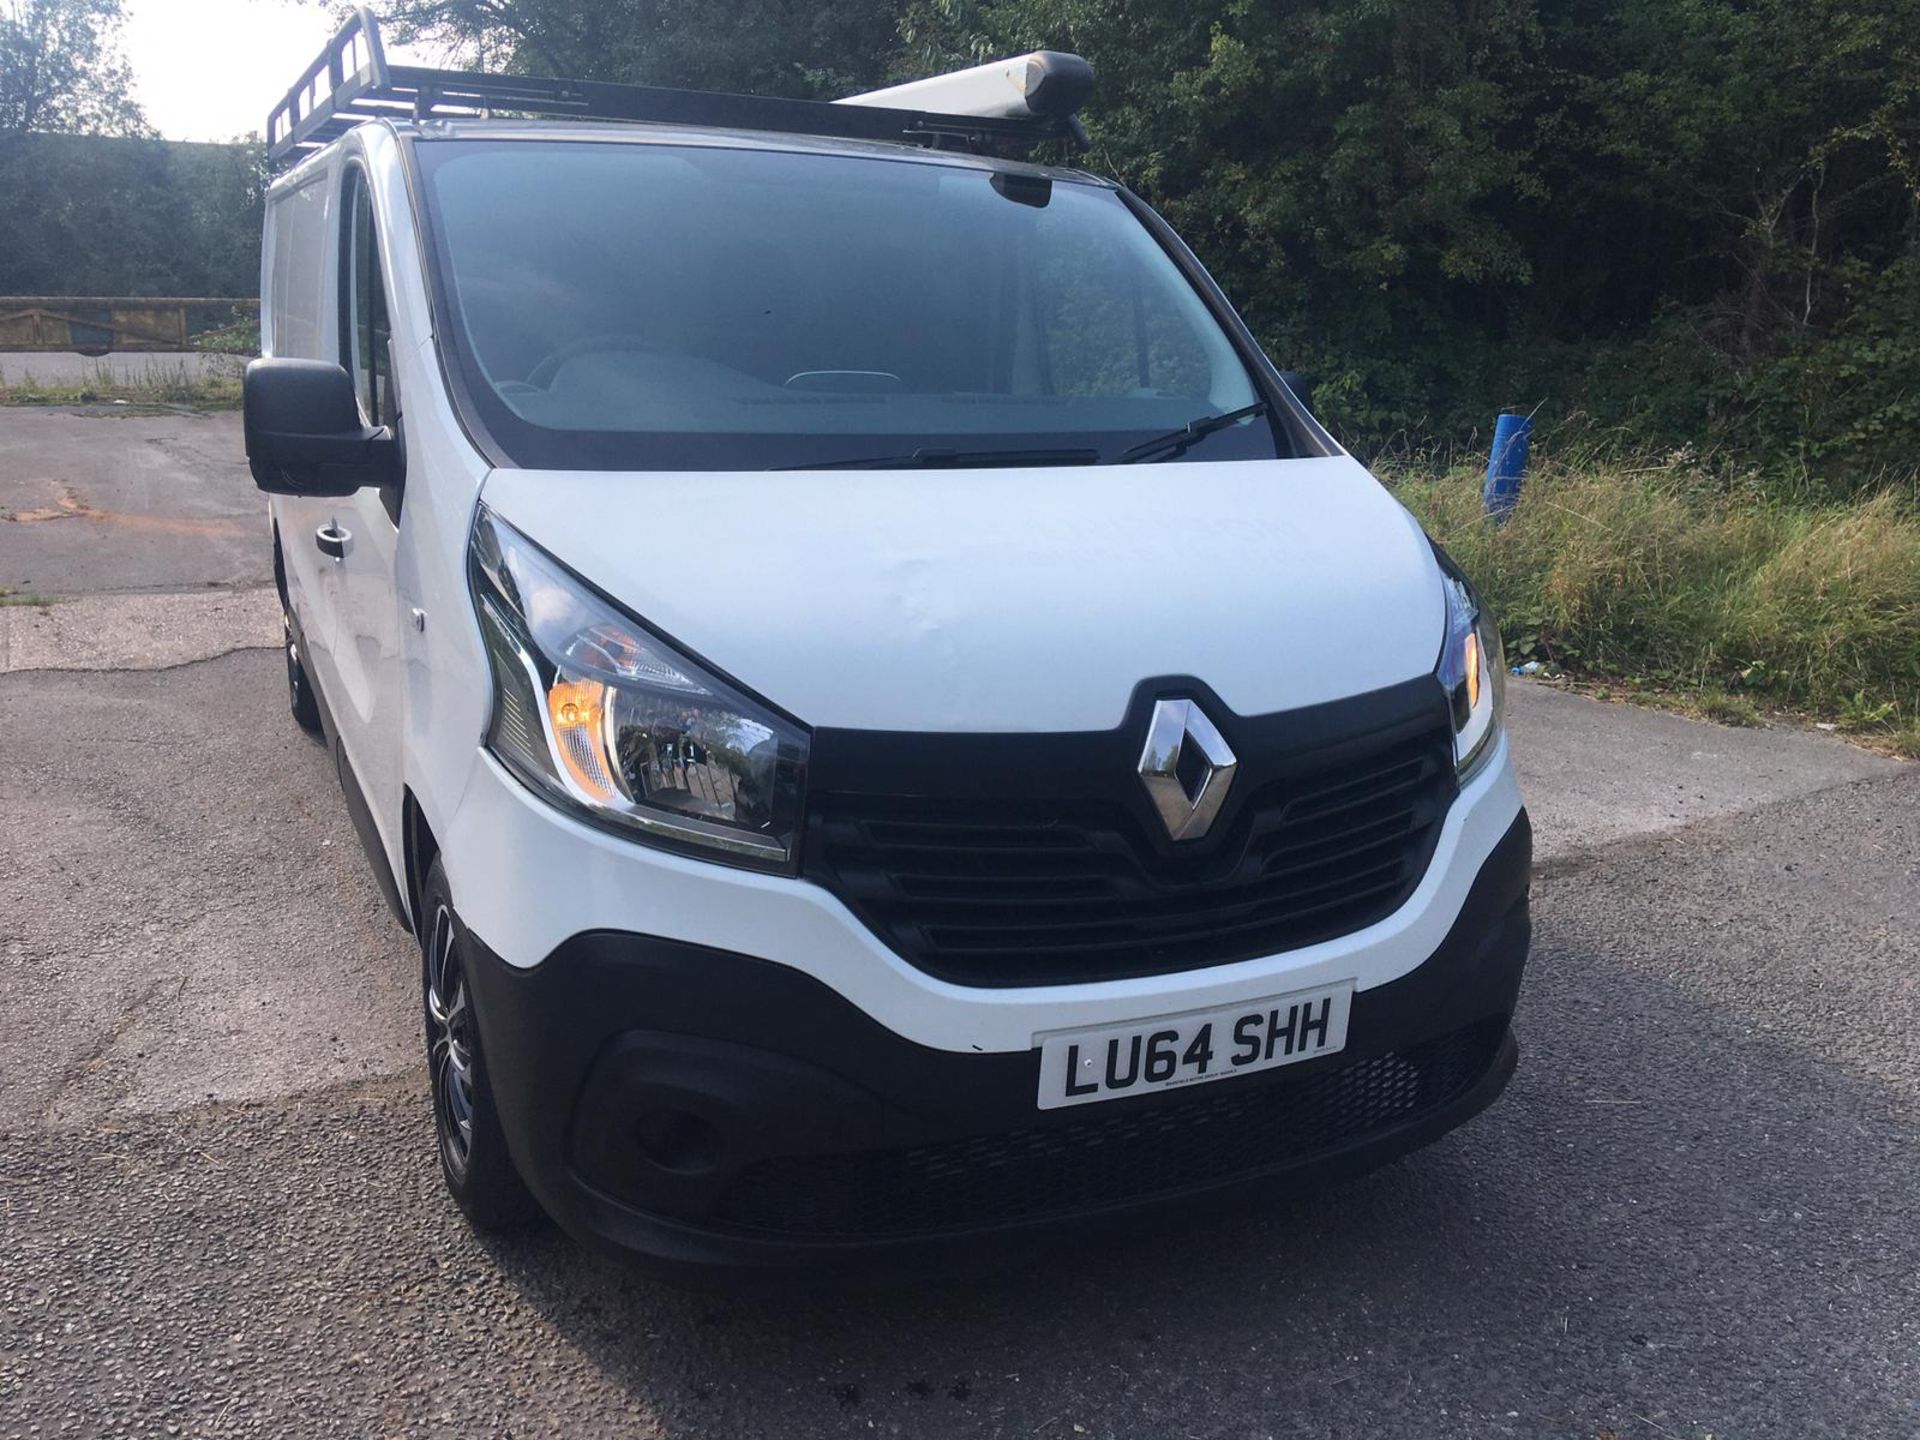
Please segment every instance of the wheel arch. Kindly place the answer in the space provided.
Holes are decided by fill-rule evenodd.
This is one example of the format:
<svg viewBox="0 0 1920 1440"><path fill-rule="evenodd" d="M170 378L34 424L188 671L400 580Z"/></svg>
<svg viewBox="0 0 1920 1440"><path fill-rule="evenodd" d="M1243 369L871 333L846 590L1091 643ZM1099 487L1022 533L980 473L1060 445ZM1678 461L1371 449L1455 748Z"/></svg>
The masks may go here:
<svg viewBox="0 0 1920 1440"><path fill-rule="evenodd" d="M284 611L291 614L290 596L282 544L276 517L270 520L272 543L272 565L275 587Z"/></svg>
<svg viewBox="0 0 1920 1440"><path fill-rule="evenodd" d="M440 851L440 845L412 789L409 785L403 789L403 832L405 897L413 931L418 939L421 923L421 899L427 875Z"/></svg>

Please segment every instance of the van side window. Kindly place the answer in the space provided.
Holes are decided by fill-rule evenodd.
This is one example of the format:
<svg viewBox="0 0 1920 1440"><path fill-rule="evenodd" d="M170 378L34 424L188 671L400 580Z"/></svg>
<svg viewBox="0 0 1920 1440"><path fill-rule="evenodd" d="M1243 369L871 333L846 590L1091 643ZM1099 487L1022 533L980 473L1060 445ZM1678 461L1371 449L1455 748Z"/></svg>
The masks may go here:
<svg viewBox="0 0 1920 1440"><path fill-rule="evenodd" d="M342 311L343 322L342 357L354 380L364 420L370 425L393 424L388 349L390 334L384 282L378 254L373 213L365 172L356 166L349 171L344 212Z"/></svg>

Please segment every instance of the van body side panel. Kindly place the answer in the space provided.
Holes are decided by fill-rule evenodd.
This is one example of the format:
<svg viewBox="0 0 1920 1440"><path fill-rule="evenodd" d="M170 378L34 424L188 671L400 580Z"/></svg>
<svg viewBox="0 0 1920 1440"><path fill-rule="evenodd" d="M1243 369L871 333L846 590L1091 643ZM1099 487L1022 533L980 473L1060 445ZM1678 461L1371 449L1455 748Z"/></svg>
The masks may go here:
<svg viewBox="0 0 1920 1440"><path fill-rule="evenodd" d="M445 372L436 348L431 294L402 144L380 126L360 130L379 218L394 344L392 362L399 391L408 468L394 556L390 615L398 636L397 695L374 743L393 748L375 806L397 875L405 875L402 814L404 794L411 792L430 831L445 846L490 714L492 684L467 582L467 550L473 515L488 466L463 430L446 388ZM471 886L455 880L456 903L463 904Z"/></svg>
<svg viewBox="0 0 1920 1440"><path fill-rule="evenodd" d="M262 352L265 356L320 360L337 359L333 327L323 323L334 302L333 179L336 168L330 156L316 159L274 184L267 201L263 267ZM268 502L282 546L291 606L306 642L302 660L315 682L325 688L331 678L331 652L343 592L336 567L315 549L313 532L330 520L331 500L275 495Z"/></svg>
<svg viewBox="0 0 1920 1440"><path fill-rule="evenodd" d="M411 791L426 822L445 852L455 827L455 816L478 756L491 711L492 681L467 581L467 548L474 511L487 468L468 443L445 395L431 339L425 339L398 365L404 377L409 473L397 554L395 596L402 648L399 780L403 791ZM477 875L456 873L450 864L448 874L457 904L464 907L482 880ZM417 608L422 618L417 629L411 613ZM400 835L396 811L394 840ZM402 795L388 797L397 807Z"/></svg>
<svg viewBox="0 0 1920 1440"><path fill-rule="evenodd" d="M363 491L350 502L364 548L349 557L333 667L344 693L334 706L347 756L364 791L394 877L407 875L404 797L411 790L431 831L445 838L490 708L491 684L465 578L467 538L486 466L467 440L450 405L434 341L427 278L400 143L382 126L364 126L346 142L368 177L392 338L389 358L407 464L397 524L376 491Z"/></svg>
<svg viewBox="0 0 1920 1440"><path fill-rule="evenodd" d="M274 185L268 199L263 264L264 307L262 353L285 358L337 359L336 340L331 321L334 289L328 269L333 249L331 221L335 206L331 186L337 166L321 159Z"/></svg>
<svg viewBox="0 0 1920 1440"><path fill-rule="evenodd" d="M390 372L399 400L407 464L397 526L375 490L342 499L271 498L288 569L289 597L305 640L304 661L325 698L341 752L364 799L391 875L403 891L406 871L404 797L410 789L435 835L448 831L489 713L491 686L465 580L466 537L486 466L465 436L449 402L432 332L432 312L400 144L386 127L370 124L280 181L269 198L263 261L263 353L341 361L342 201L344 170L350 160L364 167L373 201L391 334ZM322 524L339 524L355 533L346 561L320 556L312 534Z"/></svg>
<svg viewBox="0 0 1920 1440"><path fill-rule="evenodd" d="M405 876L402 769L405 716L404 627L409 610L400 588L398 556L412 484L393 490L367 488L335 502L337 523L353 532L347 554L337 563L344 579L332 661L340 686L330 698L350 764L366 798L392 875ZM366 347L351 340L356 282L349 271L369 272L383 297L420 284L417 257L407 241L409 216L403 203L396 214L388 204L381 173L390 168L391 137L378 126L368 127L348 141L337 188L341 199L337 243L335 333L350 370L367 365ZM406 406L413 388L403 360L418 346L418 336L384 299L390 338L384 358L389 396ZM356 239L368 222L369 208L375 245L371 256L354 257ZM404 237L396 248L393 233L398 228ZM409 444L409 481L415 447ZM364 195L356 207L347 197ZM386 418L369 414L368 424Z"/></svg>

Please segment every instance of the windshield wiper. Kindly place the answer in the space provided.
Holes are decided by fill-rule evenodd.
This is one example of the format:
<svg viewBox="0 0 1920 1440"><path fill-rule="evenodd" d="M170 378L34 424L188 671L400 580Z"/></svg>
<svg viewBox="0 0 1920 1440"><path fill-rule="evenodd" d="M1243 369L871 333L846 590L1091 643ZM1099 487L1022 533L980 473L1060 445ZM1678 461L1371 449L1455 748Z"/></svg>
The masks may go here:
<svg viewBox="0 0 1920 1440"><path fill-rule="evenodd" d="M773 467L777 470L960 468L986 468L1004 466L1047 466L1086 465L1099 463L1099 451L1092 449L1014 449L968 451L923 447L905 455L873 456Z"/></svg>
<svg viewBox="0 0 1920 1440"><path fill-rule="evenodd" d="M1200 417L1181 428L1139 443L1120 453L1111 463L1136 463L1165 451L1178 455L1202 438L1250 418L1266 413L1269 407L1266 401L1257 401L1251 404L1222 414Z"/></svg>

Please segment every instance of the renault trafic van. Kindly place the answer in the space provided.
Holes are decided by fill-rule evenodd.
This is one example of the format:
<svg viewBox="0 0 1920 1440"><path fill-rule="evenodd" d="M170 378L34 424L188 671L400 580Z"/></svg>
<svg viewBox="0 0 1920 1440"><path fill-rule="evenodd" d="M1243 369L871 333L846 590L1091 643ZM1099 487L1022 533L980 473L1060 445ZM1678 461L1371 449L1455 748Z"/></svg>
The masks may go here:
<svg viewBox="0 0 1920 1440"><path fill-rule="evenodd" d="M422 1018L440 1160L453 1199L483 1228L544 1211L578 1236L684 1266L788 1269L937 1252L1351 1175L1433 1140L1491 1103L1516 1064L1511 1022L1528 942L1529 829L1503 734L1501 642L1470 584L1400 505L1317 424L1187 248L1143 202L1107 178L1029 158L1072 145L1092 72L1075 57L1040 53L831 105L389 66L367 15L355 15L271 117L262 348L245 381L246 447L269 506L293 717L325 741L374 872L421 952Z"/></svg>

